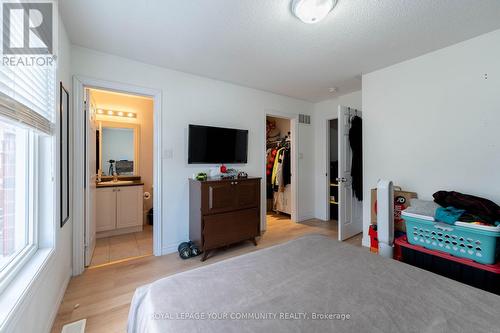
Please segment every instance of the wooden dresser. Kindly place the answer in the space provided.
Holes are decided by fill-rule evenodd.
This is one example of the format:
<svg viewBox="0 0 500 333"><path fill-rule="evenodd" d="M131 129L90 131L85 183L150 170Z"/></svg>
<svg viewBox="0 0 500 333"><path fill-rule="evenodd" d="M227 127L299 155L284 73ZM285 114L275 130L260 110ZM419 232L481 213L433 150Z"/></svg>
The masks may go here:
<svg viewBox="0 0 500 333"><path fill-rule="evenodd" d="M198 181L190 178L189 187L190 204L189 217L189 238L202 249L204 253L201 260L204 261L211 250L238 242L250 240L257 244L255 237L260 236L260 186L261 178L250 178L244 179L233 179Z"/></svg>

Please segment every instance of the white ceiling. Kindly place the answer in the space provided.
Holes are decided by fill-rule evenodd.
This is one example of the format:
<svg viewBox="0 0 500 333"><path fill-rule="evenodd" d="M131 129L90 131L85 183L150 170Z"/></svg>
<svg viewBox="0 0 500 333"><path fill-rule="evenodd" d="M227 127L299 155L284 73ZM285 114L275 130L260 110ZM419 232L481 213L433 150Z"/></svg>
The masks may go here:
<svg viewBox="0 0 500 333"><path fill-rule="evenodd" d="M313 25L304 24L291 14L289 0L59 0L62 17L72 43L82 46L156 65L315 102L332 97L329 87L339 87L337 95L361 89L361 75L473 37L500 28L500 0L339 0L338 5L323 22Z"/></svg>

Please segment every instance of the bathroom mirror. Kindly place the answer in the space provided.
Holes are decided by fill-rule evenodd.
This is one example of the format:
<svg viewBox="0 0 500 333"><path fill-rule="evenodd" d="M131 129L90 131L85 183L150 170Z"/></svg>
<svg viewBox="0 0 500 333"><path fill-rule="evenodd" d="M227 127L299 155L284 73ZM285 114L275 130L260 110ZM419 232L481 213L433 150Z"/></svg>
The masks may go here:
<svg viewBox="0 0 500 333"><path fill-rule="evenodd" d="M115 171L119 177L134 176L139 176L139 151L139 126L135 124L114 123L106 122L101 122L99 127L98 138L98 149L99 163L98 167L101 171L103 176L112 176Z"/></svg>

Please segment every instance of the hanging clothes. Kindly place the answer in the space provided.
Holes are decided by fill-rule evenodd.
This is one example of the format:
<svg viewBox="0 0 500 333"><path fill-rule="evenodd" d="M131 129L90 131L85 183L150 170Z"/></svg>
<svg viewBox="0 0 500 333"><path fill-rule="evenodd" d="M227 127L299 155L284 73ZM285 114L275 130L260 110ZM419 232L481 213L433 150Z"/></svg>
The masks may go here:
<svg viewBox="0 0 500 333"><path fill-rule="evenodd" d="M266 197L269 199L273 198L273 190L271 181L275 158L277 151L277 149L271 148L266 150Z"/></svg>
<svg viewBox="0 0 500 333"><path fill-rule="evenodd" d="M276 185L276 180L279 169L281 155L283 151L283 148L280 148L279 150L278 148L275 158L272 173L271 183L273 186Z"/></svg>
<svg viewBox="0 0 500 333"><path fill-rule="evenodd" d="M291 183L291 151L288 147L284 152L283 161L283 185L286 186Z"/></svg>
<svg viewBox="0 0 500 333"><path fill-rule="evenodd" d="M362 118L356 115L351 120L351 126L349 132L349 140L352 153L351 173L352 179L352 186L354 195L359 201L363 201L362 170Z"/></svg>

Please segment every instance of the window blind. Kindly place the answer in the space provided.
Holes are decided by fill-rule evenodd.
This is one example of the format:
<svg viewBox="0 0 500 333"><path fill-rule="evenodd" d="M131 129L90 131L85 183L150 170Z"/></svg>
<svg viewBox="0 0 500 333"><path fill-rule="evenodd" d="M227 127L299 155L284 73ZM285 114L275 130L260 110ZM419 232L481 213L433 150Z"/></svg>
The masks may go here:
<svg viewBox="0 0 500 333"><path fill-rule="evenodd" d="M21 64L11 65L1 63L0 68L0 114L9 117L13 120L20 121L45 132L50 133L55 121L55 64L51 66L50 65L40 66L35 63L30 65ZM22 15L11 15L11 39L18 43L20 42L22 27ZM27 57L47 57L47 55L28 54ZM17 55L11 57L25 57L24 55Z"/></svg>
<svg viewBox="0 0 500 333"><path fill-rule="evenodd" d="M55 118L55 87L54 78L55 74L53 69L49 67L29 66L13 66L11 67L2 65L0 68L0 104L1 108L0 113L14 120L19 121L50 134L52 129Z"/></svg>

